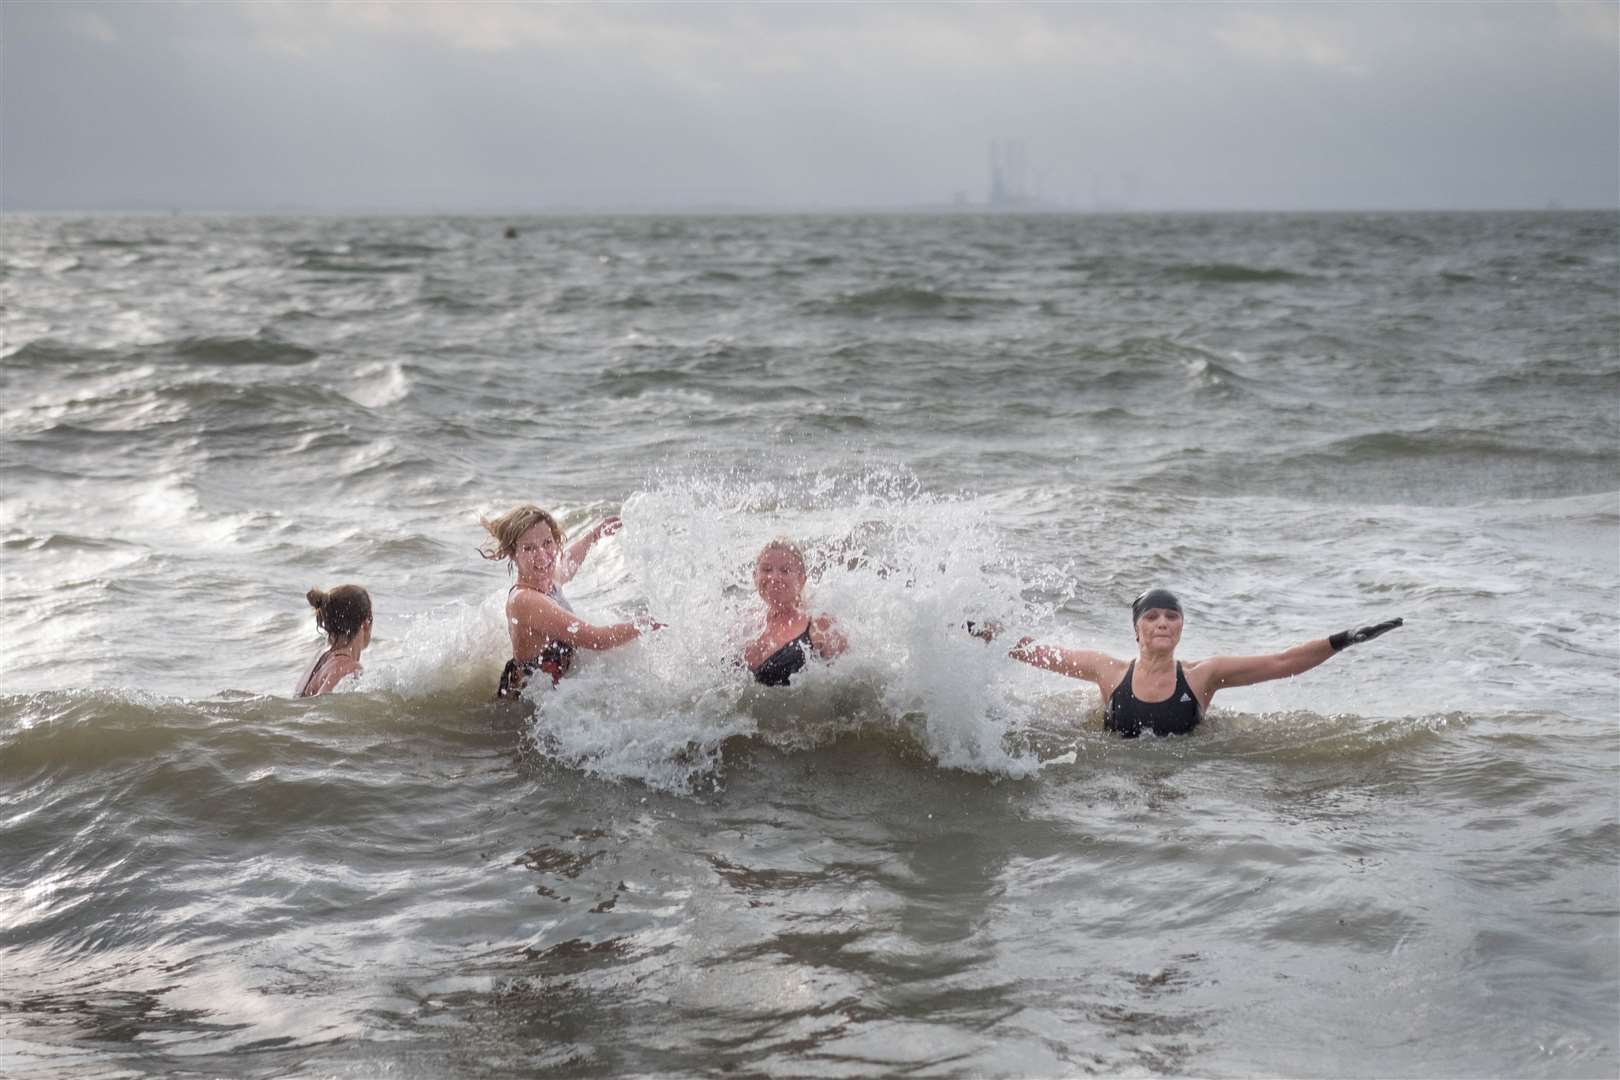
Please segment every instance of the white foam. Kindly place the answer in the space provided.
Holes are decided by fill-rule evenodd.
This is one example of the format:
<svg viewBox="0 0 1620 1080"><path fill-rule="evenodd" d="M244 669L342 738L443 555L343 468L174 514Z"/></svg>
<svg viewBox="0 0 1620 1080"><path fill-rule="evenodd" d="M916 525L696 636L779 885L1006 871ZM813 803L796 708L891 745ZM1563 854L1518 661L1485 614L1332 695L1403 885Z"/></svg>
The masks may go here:
<svg viewBox="0 0 1620 1080"><path fill-rule="evenodd" d="M357 403L370 408L381 408L395 404L405 399L411 391L411 381L398 362L380 362L366 365L356 372L356 381L348 390L346 396Z"/></svg>
<svg viewBox="0 0 1620 1080"><path fill-rule="evenodd" d="M354 688L367 691L389 691L407 698L471 689L476 695L493 697L500 666L511 652L504 628L504 588L476 602L456 602L422 613L390 616L378 629L379 640L364 655L364 671Z"/></svg>
<svg viewBox="0 0 1620 1080"><path fill-rule="evenodd" d="M582 620L605 625L648 612L668 627L614 651L578 653L572 673L555 688L537 679L532 735L542 752L575 769L686 792L724 781L718 769L725 741L742 735L794 752L873 732L928 754L938 766L1018 779L1119 748L1102 730L1096 689L1016 663L1005 652L1019 633L1072 644L1078 634L1068 610L1085 583L1072 566L1027 565L1012 549L1018 510L1004 498L930 493L906 470L876 468L857 473L802 470L779 484L742 469L663 475L623 505L624 531L598 545L567 591ZM446 693L487 702L509 650L504 613L507 577L502 573L481 599L385 620L357 689L416 697ZM780 536L800 544L810 566L809 607L834 617L850 643L846 654L831 662L813 660L788 688L759 687L739 661L743 646L760 628L763 610L752 586L752 562L764 543ZM1179 754L1221 747L1223 753L1362 753L1381 740L1358 715L1264 714L1269 698L1246 691L1239 712L1215 711L1207 739L1177 745ZM966 618L1008 626L1005 637L989 645L964 632ZM605 508L558 507L559 516L577 529ZM1278 684L1279 708L1300 709L1298 690Z"/></svg>
<svg viewBox="0 0 1620 1080"><path fill-rule="evenodd" d="M789 745L859 729L889 729L919 744L943 766L1022 777L1040 767L1032 753L1009 744L1008 732L1036 718L1037 708L1011 691L1027 670L964 631L967 617L1033 626L1051 612L1024 599L1018 571L1000 548L999 533L980 501L925 492L909 471L875 468L859 474L803 471L781 486L737 474L668 477L625 502L612 582L598 592L570 588L583 617L597 623L615 621L642 604L667 628L613 653L583 657L560 687L540 690L535 738L547 751L577 767L679 789L714 767L723 740L744 733ZM757 687L736 660L763 616L751 579L752 561L764 543L779 536L798 542L811 565L810 606L833 616L849 639L849 652L832 663L814 662L785 689ZM593 573L609 568L599 555Z"/></svg>

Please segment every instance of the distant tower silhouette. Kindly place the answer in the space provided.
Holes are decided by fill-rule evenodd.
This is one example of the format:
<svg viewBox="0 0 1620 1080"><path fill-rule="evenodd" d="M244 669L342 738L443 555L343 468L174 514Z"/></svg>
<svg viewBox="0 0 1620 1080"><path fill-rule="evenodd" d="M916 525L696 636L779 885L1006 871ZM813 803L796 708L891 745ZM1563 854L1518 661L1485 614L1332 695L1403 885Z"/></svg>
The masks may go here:
<svg viewBox="0 0 1620 1080"><path fill-rule="evenodd" d="M990 181L989 204L993 206L1012 206L1023 205L1029 201L1027 182L1027 154L1023 139L993 139L990 145Z"/></svg>

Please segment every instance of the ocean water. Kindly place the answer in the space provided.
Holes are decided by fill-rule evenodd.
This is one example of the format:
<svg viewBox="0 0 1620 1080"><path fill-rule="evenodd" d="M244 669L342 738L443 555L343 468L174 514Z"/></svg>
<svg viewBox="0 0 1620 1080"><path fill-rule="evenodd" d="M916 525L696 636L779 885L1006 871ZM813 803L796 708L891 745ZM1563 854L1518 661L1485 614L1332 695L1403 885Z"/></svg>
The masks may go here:
<svg viewBox="0 0 1620 1080"><path fill-rule="evenodd" d="M1620 1071L1620 217L1570 214L463 218L3 217L0 232L0 1074L31 1077L224 1076L1613 1076ZM1188 604L1182 657L1266 651L1399 614L1407 625L1293 680L1222 692L1198 734L1124 742L1104 733L1093 688L1018 664L961 632L963 618L992 618L1044 640L1132 656L1129 599L1158 583ZM586 660L532 711L493 704L508 571L479 557L479 517L533 500L574 530L622 514L569 591L596 622L648 613L670 626L642 643ZM782 535L812 553L814 604L845 626L851 651L780 691L754 687L732 661L758 613L747 570L761 543ZM289 693L321 647L303 591L353 581L373 592L377 637L348 692L300 702Z"/></svg>

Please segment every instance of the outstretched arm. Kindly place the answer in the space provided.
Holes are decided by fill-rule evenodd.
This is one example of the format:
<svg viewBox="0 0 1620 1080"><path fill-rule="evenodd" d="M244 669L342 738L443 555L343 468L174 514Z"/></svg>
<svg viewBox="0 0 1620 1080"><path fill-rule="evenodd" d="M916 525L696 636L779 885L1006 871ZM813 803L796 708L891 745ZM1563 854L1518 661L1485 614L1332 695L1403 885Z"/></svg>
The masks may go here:
<svg viewBox="0 0 1620 1080"><path fill-rule="evenodd" d="M1027 636L1019 640L1008 653L1010 657L1030 665L1070 677L1094 682L1101 686L1106 682L1118 682L1117 676L1124 666L1123 662L1096 651L1068 649L1056 646L1039 644ZM966 626L970 634L988 642L1000 634L1002 627L995 623L977 623L969 621Z"/></svg>
<svg viewBox="0 0 1620 1080"><path fill-rule="evenodd" d="M585 649L595 651L607 650L627 643L641 635L641 628L633 623L623 623L598 626L584 623L574 618L554 635L554 639Z"/></svg>
<svg viewBox="0 0 1620 1080"><path fill-rule="evenodd" d="M1313 668L1348 646L1375 638L1403 624L1403 620L1398 618L1381 623L1336 633L1327 638L1313 640L1274 654L1254 656L1217 656L1188 666L1187 673L1206 702L1214 692L1225 687L1244 686L1298 675Z"/></svg>
<svg viewBox="0 0 1620 1080"><path fill-rule="evenodd" d="M510 616L540 644L549 641L560 641L576 647L594 651L610 649L624 644L640 636L643 628L631 622L597 626L587 623L574 614L565 610L548 597L531 590L526 590L515 595L509 610ZM659 629L661 624L649 623L646 629Z"/></svg>
<svg viewBox="0 0 1620 1080"><path fill-rule="evenodd" d="M618 516L610 515L599 522L584 534L581 538L568 548L557 569L556 578L558 584L565 584L575 575L596 543L604 537L613 535L622 528L622 521Z"/></svg>
<svg viewBox="0 0 1620 1080"><path fill-rule="evenodd" d="M1093 650L1069 649L1053 645L1038 644L1031 637L1024 637L1007 653L1010 657L1030 665L1070 677L1102 684L1105 678L1120 662L1111 657Z"/></svg>

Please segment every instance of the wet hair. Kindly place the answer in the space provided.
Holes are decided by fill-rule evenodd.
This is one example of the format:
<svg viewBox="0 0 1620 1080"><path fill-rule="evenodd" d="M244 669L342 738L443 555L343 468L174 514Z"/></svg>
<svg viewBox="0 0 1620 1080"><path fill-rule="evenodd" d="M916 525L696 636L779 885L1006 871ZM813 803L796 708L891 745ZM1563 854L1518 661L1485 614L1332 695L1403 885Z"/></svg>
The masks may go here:
<svg viewBox="0 0 1620 1080"><path fill-rule="evenodd" d="M328 634L329 642L333 643L353 637L372 616L371 601L367 590L359 585L341 585L328 592L311 588L306 595L307 602L315 609L317 627Z"/></svg>
<svg viewBox="0 0 1620 1080"><path fill-rule="evenodd" d="M801 574L808 576L808 565L802 551L797 544L786 538L776 538L765 544L755 559L756 567L759 559L769 552L776 551L784 552L790 555L798 562Z"/></svg>
<svg viewBox="0 0 1620 1080"><path fill-rule="evenodd" d="M524 504L495 519L480 518L480 523L491 536L494 543L479 550L484 559L497 560L513 558L518 540L534 526L543 522L548 528L560 549L564 543L564 535L559 525L551 514L535 505Z"/></svg>
<svg viewBox="0 0 1620 1080"><path fill-rule="evenodd" d="M1162 588L1152 588L1141 593L1132 603L1132 618L1133 626L1145 611L1156 609L1172 610L1181 613L1182 609L1179 599L1170 591Z"/></svg>

